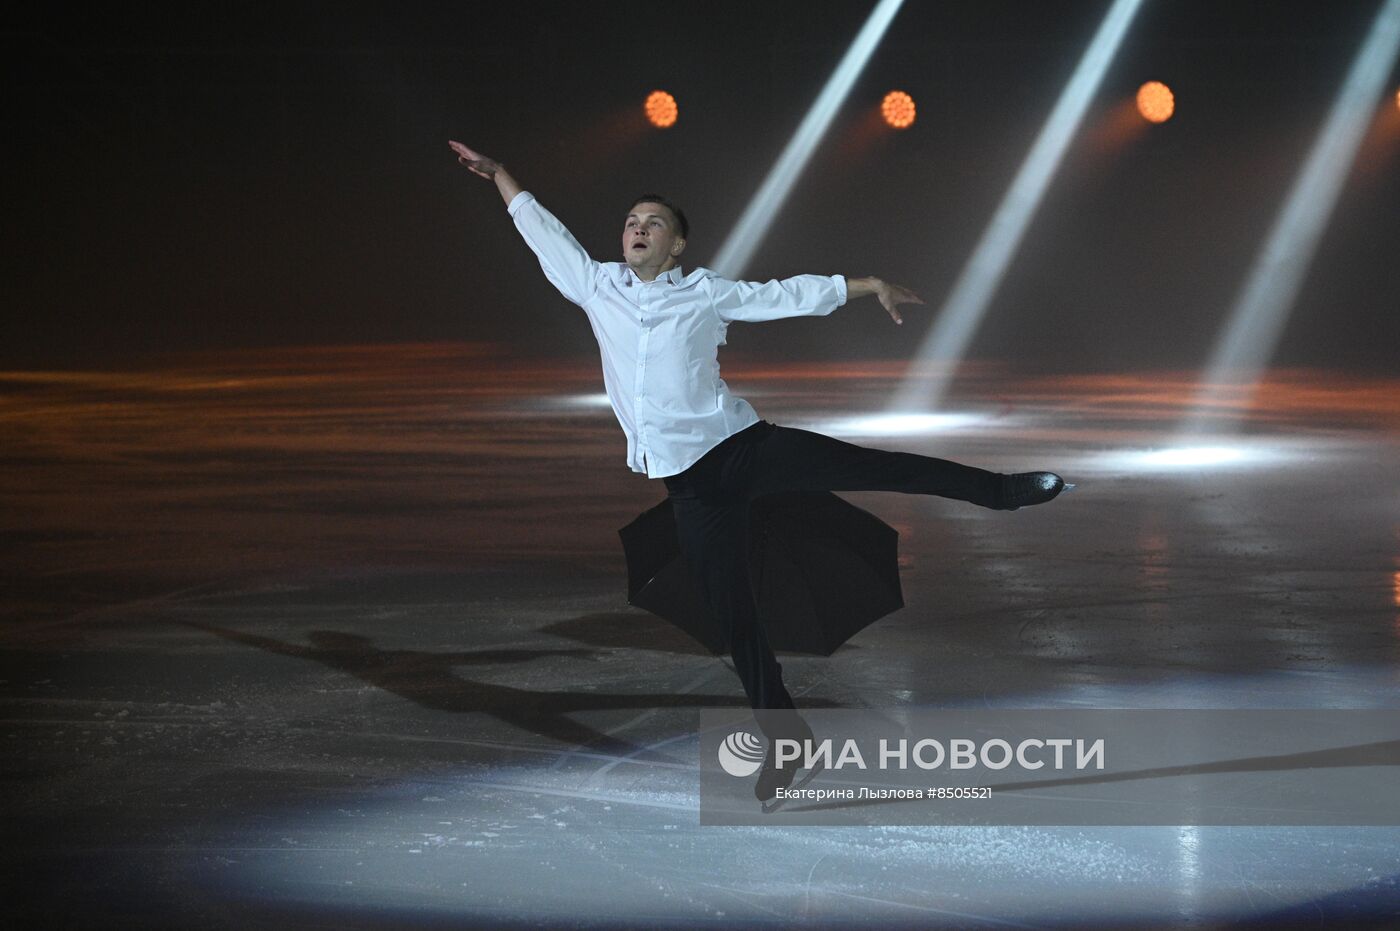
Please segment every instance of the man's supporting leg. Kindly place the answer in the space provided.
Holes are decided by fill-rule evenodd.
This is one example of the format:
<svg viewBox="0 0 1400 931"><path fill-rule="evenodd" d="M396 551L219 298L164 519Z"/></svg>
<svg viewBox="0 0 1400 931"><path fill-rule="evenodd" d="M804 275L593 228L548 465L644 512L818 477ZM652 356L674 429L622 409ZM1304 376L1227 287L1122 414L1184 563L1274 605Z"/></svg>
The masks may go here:
<svg viewBox="0 0 1400 931"><path fill-rule="evenodd" d="M745 499L720 503L710 502L684 495L672 495L671 501L682 551L699 585L711 615L720 623L729 642L733 663L754 709L792 709L794 704L782 681L781 670L758 617L748 567L749 502ZM756 715L761 728L771 736L772 716Z"/></svg>

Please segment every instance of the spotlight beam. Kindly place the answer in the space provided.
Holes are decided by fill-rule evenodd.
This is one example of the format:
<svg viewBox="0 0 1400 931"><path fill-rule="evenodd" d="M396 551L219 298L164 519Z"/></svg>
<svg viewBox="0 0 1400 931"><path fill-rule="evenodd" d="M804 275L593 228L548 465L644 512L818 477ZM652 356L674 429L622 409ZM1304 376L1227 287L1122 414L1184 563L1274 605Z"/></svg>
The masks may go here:
<svg viewBox="0 0 1400 931"><path fill-rule="evenodd" d="M1267 362L1271 358L1366 129L1400 49L1400 0L1385 0L1324 125L1265 244L1256 259L1207 368L1190 417L1181 430L1188 435L1229 430L1243 413ZM1232 403L1237 406L1223 417L1210 417L1208 412Z"/></svg>
<svg viewBox="0 0 1400 931"><path fill-rule="evenodd" d="M924 340L910 372L895 395L891 410L934 410L941 401L957 363L963 357L1067 147L1139 7L1143 0L1115 0L1072 76L939 313L935 325Z"/></svg>
<svg viewBox="0 0 1400 931"><path fill-rule="evenodd" d="M781 155L721 248L713 266L722 276L738 278L770 228L793 187L888 27L904 0L881 0L868 18Z"/></svg>

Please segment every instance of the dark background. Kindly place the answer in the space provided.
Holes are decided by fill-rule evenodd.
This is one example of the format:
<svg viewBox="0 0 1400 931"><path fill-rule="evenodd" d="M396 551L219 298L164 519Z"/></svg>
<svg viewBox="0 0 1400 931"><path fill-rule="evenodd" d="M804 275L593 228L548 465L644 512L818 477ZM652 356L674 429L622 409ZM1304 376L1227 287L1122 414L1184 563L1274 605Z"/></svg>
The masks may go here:
<svg viewBox="0 0 1400 931"><path fill-rule="evenodd" d="M4 308L0 363L12 368L123 363L155 352L291 345L454 340L495 341L513 353L578 356L596 354L587 320L548 286L490 184L458 168L445 142L454 137L500 159L602 259L618 258L621 220L634 194L660 190L686 207L693 227L687 265L709 262L872 7L870 2L649 4L330 4L89 7L59 4L8 16L3 28ZM1192 368L1202 364L1379 5L1375 2L1148 1L1136 19L973 344L972 355L1057 371ZM1107 2L907 2L744 275L759 279L804 272L877 274L912 286L932 304L895 329L871 300L820 321L784 321L731 333L735 350L786 358L909 357L1106 11ZM1393 74L1282 338L1275 363L1400 373L1400 125ZM1148 79L1166 80L1178 97L1176 117L1124 140L1111 131L1123 103ZM897 86L917 99L919 121L905 133L877 129L871 118L882 94ZM679 98L680 123L665 132L645 127L640 101L657 86Z"/></svg>

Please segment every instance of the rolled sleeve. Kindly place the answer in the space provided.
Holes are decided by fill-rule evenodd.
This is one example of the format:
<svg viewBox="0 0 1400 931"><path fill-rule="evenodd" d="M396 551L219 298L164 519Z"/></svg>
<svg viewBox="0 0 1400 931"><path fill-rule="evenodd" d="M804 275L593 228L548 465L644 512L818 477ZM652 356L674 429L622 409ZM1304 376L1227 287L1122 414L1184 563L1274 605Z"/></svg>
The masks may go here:
<svg viewBox="0 0 1400 931"><path fill-rule="evenodd" d="M715 278L710 280L715 309L724 321L757 322L799 316L821 316L829 314L847 301L847 289L845 279L839 275L802 275L760 283Z"/></svg>
<svg viewBox="0 0 1400 931"><path fill-rule="evenodd" d="M600 264L593 260L563 224L528 192L522 191L513 198L506 208L526 243L536 255L547 278L568 300L581 305L596 292Z"/></svg>

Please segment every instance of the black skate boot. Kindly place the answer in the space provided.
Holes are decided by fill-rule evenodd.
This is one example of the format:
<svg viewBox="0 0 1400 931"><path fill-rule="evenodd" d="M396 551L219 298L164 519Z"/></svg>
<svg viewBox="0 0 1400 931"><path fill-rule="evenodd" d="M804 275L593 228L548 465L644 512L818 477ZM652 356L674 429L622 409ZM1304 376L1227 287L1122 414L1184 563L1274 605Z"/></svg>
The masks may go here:
<svg viewBox="0 0 1400 931"><path fill-rule="evenodd" d="M1021 507L1045 503L1053 499L1063 491L1075 487L1065 483L1060 476L1054 473L1042 471L1004 475L1001 478L997 502L993 509L1014 511Z"/></svg>
<svg viewBox="0 0 1400 931"><path fill-rule="evenodd" d="M793 782L810 742L815 740L809 725L794 711L784 712L782 724L772 731L766 756L755 785L755 795L759 801L766 803L774 799L779 788L788 788ZM788 761L781 769L776 764L777 739L792 739L798 742L801 753L797 760Z"/></svg>

